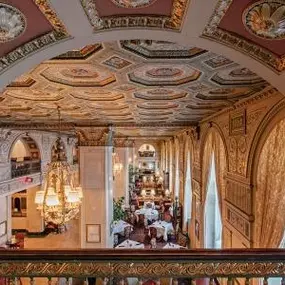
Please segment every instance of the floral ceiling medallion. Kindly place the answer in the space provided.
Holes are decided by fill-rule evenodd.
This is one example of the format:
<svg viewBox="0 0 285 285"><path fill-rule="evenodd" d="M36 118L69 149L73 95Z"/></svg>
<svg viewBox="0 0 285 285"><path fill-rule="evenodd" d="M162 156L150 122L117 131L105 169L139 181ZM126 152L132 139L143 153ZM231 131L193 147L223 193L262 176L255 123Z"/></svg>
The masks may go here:
<svg viewBox="0 0 285 285"><path fill-rule="evenodd" d="M143 8L151 5L157 1L158 0L111 0L115 5L120 7L127 8Z"/></svg>
<svg viewBox="0 0 285 285"><path fill-rule="evenodd" d="M13 40L18 37L25 31L26 27L26 20L24 16L19 10L12 6L2 3L0 3L0 43L4 43Z"/></svg>
<svg viewBox="0 0 285 285"><path fill-rule="evenodd" d="M263 0L253 4L246 9L243 14L243 21L245 26L248 31L259 37L272 40L279 40L285 38L285 7L284 0L279 0L267 1Z"/></svg>

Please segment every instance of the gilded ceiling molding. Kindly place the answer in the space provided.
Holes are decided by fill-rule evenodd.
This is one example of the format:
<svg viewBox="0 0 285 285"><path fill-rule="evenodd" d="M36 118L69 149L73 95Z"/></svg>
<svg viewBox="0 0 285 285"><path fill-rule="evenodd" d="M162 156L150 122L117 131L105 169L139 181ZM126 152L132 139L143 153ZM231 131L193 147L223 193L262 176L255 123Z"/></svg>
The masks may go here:
<svg viewBox="0 0 285 285"><path fill-rule="evenodd" d="M210 39L214 41L222 43L228 46L244 53L250 56L259 61L263 64L269 67L276 72L279 73L285 70L285 57L279 57L274 54L268 50L243 38L232 33L226 31L218 27L221 21L225 15L233 0L220 0L217 5L215 10L202 34L202 37Z"/></svg>
<svg viewBox="0 0 285 285"><path fill-rule="evenodd" d="M257 101L266 99L267 98L274 95L279 94L279 92L276 88L272 86L268 86L261 91L257 93L246 99L238 101L231 106L225 108L213 114L202 120L201 121L200 123L207 123L211 120L229 112L236 109L240 108L244 108L249 105L255 104Z"/></svg>
<svg viewBox="0 0 285 285"><path fill-rule="evenodd" d="M158 0L135 0L131 1L127 0L111 0L116 6L126 8L138 8L147 7L155 3Z"/></svg>
<svg viewBox="0 0 285 285"><path fill-rule="evenodd" d="M189 0L174 0L172 9L170 17L164 16L153 16L149 15L143 16L138 16L134 15L128 16L124 16L100 17L94 0L81 0L81 3L90 22L94 29L94 32L102 30L114 29L119 28L129 28L140 27L145 28L164 29L169 30L180 31L181 29L185 13L186 13Z"/></svg>
<svg viewBox="0 0 285 285"><path fill-rule="evenodd" d="M54 29L50 32L37 38L26 43L18 47L4 56L0 58L0 74L1 74L12 65L33 53L45 47L53 44L57 42L65 39L69 37L69 35L63 24L59 19L54 11L49 7L48 1L44 0L34 0L35 3L53 27Z"/></svg>

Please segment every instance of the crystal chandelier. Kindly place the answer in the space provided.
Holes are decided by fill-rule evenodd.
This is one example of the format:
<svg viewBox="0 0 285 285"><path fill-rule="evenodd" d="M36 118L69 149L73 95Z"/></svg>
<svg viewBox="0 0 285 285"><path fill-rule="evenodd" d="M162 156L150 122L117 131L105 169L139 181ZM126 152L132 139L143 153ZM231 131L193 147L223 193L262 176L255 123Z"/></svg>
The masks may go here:
<svg viewBox="0 0 285 285"><path fill-rule="evenodd" d="M69 164L65 161L62 146L62 142L60 136L60 109L58 106L59 126L59 135L57 139L55 149L56 159L49 164L42 189L36 193L35 201L43 217L46 222L51 222L58 225L63 225L72 219L76 218L80 210L80 207L83 196L82 188L80 186L76 186L74 182L74 177Z"/></svg>

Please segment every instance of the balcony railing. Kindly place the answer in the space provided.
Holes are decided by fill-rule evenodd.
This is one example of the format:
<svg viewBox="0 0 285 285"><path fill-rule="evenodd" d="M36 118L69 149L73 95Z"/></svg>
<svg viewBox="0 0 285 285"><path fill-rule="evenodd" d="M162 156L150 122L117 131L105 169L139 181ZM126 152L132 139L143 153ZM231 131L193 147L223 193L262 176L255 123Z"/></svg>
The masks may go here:
<svg viewBox="0 0 285 285"><path fill-rule="evenodd" d="M211 250L111 250L54 250L50 251L32 250L0 250L0 277L9 278L14 280L20 277L29 277L32 285L37 277L45 277L49 280L54 277L75 278L86 278L91 277L102 278L105 284L109 283L116 278L116 280L126 280L126 278L138 278L143 284L143 280L154 280L158 285L161 278L172 278L172 282L179 284L179 280L183 279L187 284L200 284L201 280L211 285L218 282L222 284L226 280L227 285L231 285L236 281L249 285L252 279L256 278L263 281L264 285L268 285L268 278L273 277L281 277L281 284L285 285L285 251L276 249L262 250L257 249L247 250L223 250L219 251Z"/></svg>
<svg viewBox="0 0 285 285"><path fill-rule="evenodd" d="M41 171L41 164L40 160L31 160L27 161L17 162L11 161L11 174L12 178L19 177L31 174L36 173Z"/></svg>
<svg viewBox="0 0 285 285"><path fill-rule="evenodd" d="M155 152L153 151L139 151L138 154L139 152L139 157L154 157L155 156Z"/></svg>

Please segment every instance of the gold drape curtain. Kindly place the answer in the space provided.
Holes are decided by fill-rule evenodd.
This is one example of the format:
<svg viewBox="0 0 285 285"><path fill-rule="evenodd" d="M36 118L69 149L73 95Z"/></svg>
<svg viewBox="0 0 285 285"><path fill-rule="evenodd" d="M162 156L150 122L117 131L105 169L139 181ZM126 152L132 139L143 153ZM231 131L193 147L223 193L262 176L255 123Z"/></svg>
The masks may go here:
<svg viewBox="0 0 285 285"><path fill-rule="evenodd" d="M256 194L255 199L256 203L255 220L255 233L256 247L266 248L271 247L275 248L279 246L282 239L285 227L285 120L283 120L277 124L270 134L263 147L258 163L256 187Z"/></svg>
<svg viewBox="0 0 285 285"><path fill-rule="evenodd" d="M208 136L207 140L204 147L203 157L202 170L202 201L205 202L206 197L208 180L211 162L212 152L213 154L213 132L211 132Z"/></svg>
<svg viewBox="0 0 285 285"><path fill-rule="evenodd" d="M222 139L219 133L215 130L211 130L210 134L209 134L204 148L203 161L202 194L202 201L206 202L205 201L207 192L207 188L212 155L214 153L215 166L216 172L216 180L218 193L219 201L221 216L223 216L223 209L222 204L225 197L225 185L226 163L226 156L224 144Z"/></svg>

